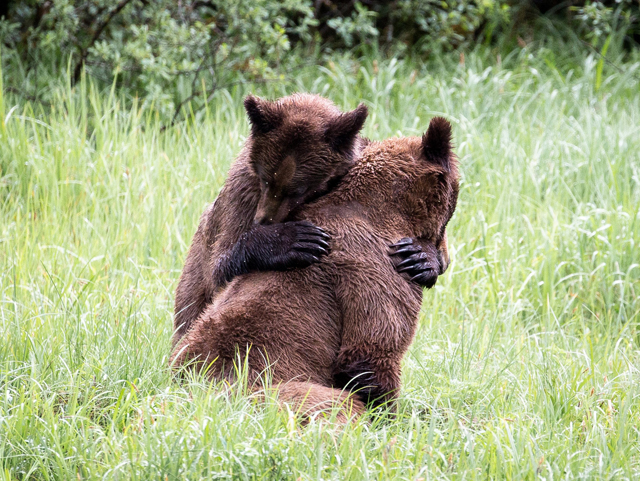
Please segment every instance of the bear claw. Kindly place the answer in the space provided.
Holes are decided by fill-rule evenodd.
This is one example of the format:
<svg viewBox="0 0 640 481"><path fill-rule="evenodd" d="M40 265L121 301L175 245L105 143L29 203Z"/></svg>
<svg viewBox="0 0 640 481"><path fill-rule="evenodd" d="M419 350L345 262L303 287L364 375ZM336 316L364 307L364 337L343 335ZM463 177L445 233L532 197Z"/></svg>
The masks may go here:
<svg viewBox="0 0 640 481"><path fill-rule="evenodd" d="M434 247L428 246L425 252L421 245L415 243L414 239L410 238L404 238L390 246L393 250L389 254L393 256L400 256L402 260L395 267L398 273L405 274L409 276L411 282L414 282L424 287L429 288L433 287L437 281L438 273L440 270L440 262L438 254Z"/></svg>

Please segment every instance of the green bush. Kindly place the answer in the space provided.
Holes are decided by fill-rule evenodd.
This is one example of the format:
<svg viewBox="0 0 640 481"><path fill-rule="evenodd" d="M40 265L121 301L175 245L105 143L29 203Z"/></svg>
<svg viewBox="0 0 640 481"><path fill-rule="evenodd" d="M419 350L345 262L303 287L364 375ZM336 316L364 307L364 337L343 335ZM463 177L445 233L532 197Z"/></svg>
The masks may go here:
<svg viewBox="0 0 640 481"><path fill-rule="evenodd" d="M396 0L392 1L368 0L351 2L299 0L148 1L144 0L27 0L5 4L0 26L3 65L7 90L45 105L51 103L52 81L67 78L74 84L80 80L83 71L107 85L115 82L119 92L131 99L137 98L160 115L166 125L192 110L198 111L218 89L239 83L278 80L304 63L321 61L323 53L334 56L343 52L360 54L372 44L388 47L396 53L409 49L422 57L438 55L441 51L471 47L477 43L490 43L500 36L513 44L523 21L531 26L532 4L546 10L559 2L515 2L511 0ZM574 3L574 8L563 7L572 28L601 52L614 31L635 34L640 13L638 0L609 0L605 2Z"/></svg>
<svg viewBox="0 0 640 481"><path fill-rule="evenodd" d="M576 12L576 18L577 22L580 27L582 35L592 42L596 42L611 35L612 33L621 31L629 35L633 35L639 33L638 24L640 21L640 2L637 0L615 0L602 2L600 1L587 1L584 5L573 7L572 10Z"/></svg>
<svg viewBox="0 0 640 481"><path fill-rule="evenodd" d="M490 32L498 25L507 25L511 16L509 2L504 0L452 0L445 2L437 0L396 0L391 2L377 1L366 1L366 8L361 2L356 2L351 9L341 9L337 6L343 2L323 2L328 5L325 14L320 14L319 23L325 22L333 29L336 36L349 46L353 44L353 37L358 36L363 41L373 37L380 37L384 42L399 41L410 45L418 44L422 50L437 51L456 47L474 41L483 33Z"/></svg>
<svg viewBox="0 0 640 481"><path fill-rule="evenodd" d="M80 78L83 64L92 76L110 81L116 78L119 86L151 103L165 116L175 117L180 106L187 100L203 101L220 86L244 80L257 80L272 77L291 46L290 36L305 40L310 39L310 28L314 23L310 2L303 0L231 0L212 2L190 2L123 0L117 3L107 0L39 2L31 0L14 7L8 20L3 21L0 30L4 44L10 47L4 56L19 57L24 67L21 79L11 79L27 87L27 91L46 97L48 77L37 74L38 70L49 69L53 75L60 75L67 68L72 70L72 80L75 84Z"/></svg>

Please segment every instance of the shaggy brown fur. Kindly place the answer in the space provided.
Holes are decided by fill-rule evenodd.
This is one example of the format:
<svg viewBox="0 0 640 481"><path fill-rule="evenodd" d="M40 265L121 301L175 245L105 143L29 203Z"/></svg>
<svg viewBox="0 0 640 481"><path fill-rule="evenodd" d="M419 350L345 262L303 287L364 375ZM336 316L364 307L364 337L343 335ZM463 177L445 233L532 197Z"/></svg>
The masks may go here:
<svg viewBox="0 0 640 481"><path fill-rule="evenodd" d="M296 209L329 191L349 169L366 142L357 135L367 116L367 108L363 104L352 112L342 113L328 100L317 95L297 94L272 102L249 96L244 102L252 128L244 147L231 169L226 183L215 202L204 212L190 248L176 292L174 326L174 345L223 287L234 277L248 272L306 267L328 253L327 235L324 231L306 222L282 222L293 214Z"/></svg>
<svg viewBox="0 0 640 481"><path fill-rule="evenodd" d="M446 252L446 226L455 208L458 190L457 162L451 152L449 123L441 118L433 118L426 136L394 139L369 144L349 171L332 191L296 212L298 217L321 227L331 235L331 253L308 268L285 272L254 272L236 278L215 298L176 346L172 355L174 366L211 364L209 372L214 378L234 379L233 359L247 355L250 379L257 380L268 367L275 382L298 382L287 396L294 404L308 408L305 398L346 400L340 389L325 391L332 387L354 389L365 402L394 401L400 387L400 363L414 336L422 297L421 286L411 281L397 264L413 265L425 262L425 258L443 252L442 264L448 264ZM361 412L364 406L354 398L351 405L355 412ZM389 257L389 244L400 241L392 251Z"/></svg>

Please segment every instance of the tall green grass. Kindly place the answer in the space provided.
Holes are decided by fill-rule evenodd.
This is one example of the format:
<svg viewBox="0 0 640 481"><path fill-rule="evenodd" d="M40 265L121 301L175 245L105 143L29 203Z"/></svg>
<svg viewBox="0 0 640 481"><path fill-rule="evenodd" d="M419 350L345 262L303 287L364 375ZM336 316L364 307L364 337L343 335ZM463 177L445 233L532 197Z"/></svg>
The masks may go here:
<svg viewBox="0 0 640 481"><path fill-rule="evenodd" d="M257 404L239 390L226 391L197 378L186 384L173 383L167 364L171 336L173 291L192 235L205 204L214 199L248 131L241 103L248 86L218 92L204 111L190 114L187 121L165 131L153 110L86 80L73 90L65 82L52 85L53 104L48 110L5 93L0 100L0 479L410 479L514 479L637 478L640 474L640 62L605 64L596 90L598 58L591 56L558 60L563 52L522 49L500 59L486 50L468 54L464 64L446 59L429 62L340 58L323 66L303 69L294 81L256 86L252 91L272 98L302 89L326 95L346 110L364 100L371 111L364 133L373 139L421 134L434 114L451 119L463 177L459 205L448 232L453 262L434 290L426 292L419 332L405 362L399 418L338 428L316 422L303 429L273 403Z"/></svg>

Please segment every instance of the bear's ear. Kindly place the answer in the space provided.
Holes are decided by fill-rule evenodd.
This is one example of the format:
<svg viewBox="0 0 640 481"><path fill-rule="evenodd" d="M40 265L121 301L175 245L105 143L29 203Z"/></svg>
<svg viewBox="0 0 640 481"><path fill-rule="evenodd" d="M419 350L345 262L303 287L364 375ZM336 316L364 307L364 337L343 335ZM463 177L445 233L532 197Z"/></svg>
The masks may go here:
<svg viewBox="0 0 640 481"><path fill-rule="evenodd" d="M442 117L434 117L430 122L427 132L422 136L422 148L427 161L438 165L444 168L447 172L450 170L451 144L451 126L449 122Z"/></svg>
<svg viewBox="0 0 640 481"><path fill-rule="evenodd" d="M330 122L325 131L325 137L327 141L334 150L343 153L349 151L353 145L354 139L363 126L368 114L368 110L365 104L360 104L355 110L341 114Z"/></svg>
<svg viewBox="0 0 640 481"><path fill-rule="evenodd" d="M248 95L244 101L244 106L253 129L257 132L264 134L278 127L281 123L282 117L278 109L269 102L252 95Z"/></svg>

